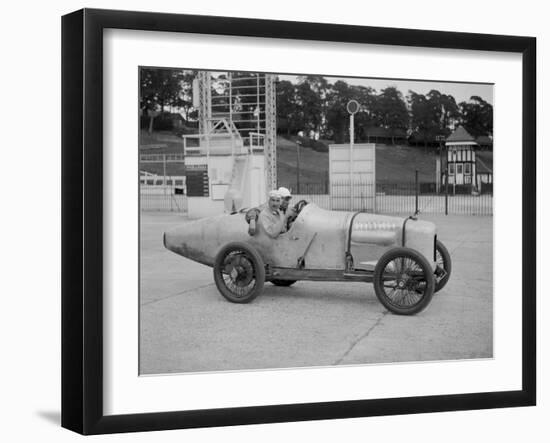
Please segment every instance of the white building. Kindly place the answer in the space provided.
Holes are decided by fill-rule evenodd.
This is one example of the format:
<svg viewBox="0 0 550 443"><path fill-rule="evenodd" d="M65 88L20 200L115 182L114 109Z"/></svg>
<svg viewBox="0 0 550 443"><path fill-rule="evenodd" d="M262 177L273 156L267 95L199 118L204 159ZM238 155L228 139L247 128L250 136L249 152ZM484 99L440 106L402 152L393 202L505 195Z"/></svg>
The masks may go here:
<svg viewBox="0 0 550 443"><path fill-rule="evenodd" d="M444 164L442 166L442 174L447 176L449 185L452 185L454 190L458 187L464 192L478 192L482 189L483 185L492 184L492 163L489 168L486 161L477 158L477 153L479 146L475 139L464 127L460 126L446 139L445 145L447 153Z"/></svg>

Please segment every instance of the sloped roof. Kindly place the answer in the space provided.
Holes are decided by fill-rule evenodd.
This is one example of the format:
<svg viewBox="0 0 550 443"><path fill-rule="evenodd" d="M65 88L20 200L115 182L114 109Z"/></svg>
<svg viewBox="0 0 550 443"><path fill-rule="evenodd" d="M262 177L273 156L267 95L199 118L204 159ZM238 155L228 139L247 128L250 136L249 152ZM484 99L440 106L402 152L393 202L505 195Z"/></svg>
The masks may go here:
<svg viewBox="0 0 550 443"><path fill-rule="evenodd" d="M455 130L446 140L447 144L449 142L475 142L475 138L470 134L469 135L468 131L461 126L458 126Z"/></svg>
<svg viewBox="0 0 550 443"><path fill-rule="evenodd" d="M477 164L477 173L493 173L493 152L487 151L485 152L478 152L476 156Z"/></svg>

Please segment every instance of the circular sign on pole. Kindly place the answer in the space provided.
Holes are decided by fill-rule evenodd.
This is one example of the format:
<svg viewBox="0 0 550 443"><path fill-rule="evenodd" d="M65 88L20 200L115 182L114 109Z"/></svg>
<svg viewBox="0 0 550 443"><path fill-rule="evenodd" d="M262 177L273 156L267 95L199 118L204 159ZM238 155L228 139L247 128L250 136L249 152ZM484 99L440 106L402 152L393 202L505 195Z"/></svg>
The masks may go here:
<svg viewBox="0 0 550 443"><path fill-rule="evenodd" d="M350 185L350 209L353 210L354 208L354 170L353 166L354 158L354 114L358 112L360 108L359 103L355 100L350 100L347 104L346 108L350 116L350 150L349 163Z"/></svg>
<svg viewBox="0 0 550 443"><path fill-rule="evenodd" d="M348 112L353 115L354 114L358 112L360 108L360 104L355 100L350 100L347 104L347 106L346 107Z"/></svg>

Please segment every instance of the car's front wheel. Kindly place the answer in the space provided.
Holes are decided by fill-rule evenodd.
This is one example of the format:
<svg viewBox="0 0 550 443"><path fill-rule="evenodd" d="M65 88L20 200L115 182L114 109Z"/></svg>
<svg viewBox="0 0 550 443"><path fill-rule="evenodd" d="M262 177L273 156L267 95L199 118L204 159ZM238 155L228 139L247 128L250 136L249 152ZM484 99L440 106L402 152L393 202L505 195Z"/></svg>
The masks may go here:
<svg viewBox="0 0 550 443"><path fill-rule="evenodd" d="M422 311L431 301L435 287L435 282L433 270L429 262L418 252L409 248L395 248L388 251L379 259L375 268L373 285L379 301L391 312L401 315L411 315Z"/></svg>
<svg viewBox="0 0 550 443"><path fill-rule="evenodd" d="M248 303L255 299L262 291L265 280L265 269L263 261L258 252L252 247L245 243L235 242L224 246L216 256L213 270L215 283L221 294L228 300L234 303Z"/></svg>
<svg viewBox="0 0 550 443"><path fill-rule="evenodd" d="M436 243L436 260L435 283L435 292L440 291L447 283L450 277L452 268L451 259L450 255L447 249L441 241L437 240Z"/></svg>

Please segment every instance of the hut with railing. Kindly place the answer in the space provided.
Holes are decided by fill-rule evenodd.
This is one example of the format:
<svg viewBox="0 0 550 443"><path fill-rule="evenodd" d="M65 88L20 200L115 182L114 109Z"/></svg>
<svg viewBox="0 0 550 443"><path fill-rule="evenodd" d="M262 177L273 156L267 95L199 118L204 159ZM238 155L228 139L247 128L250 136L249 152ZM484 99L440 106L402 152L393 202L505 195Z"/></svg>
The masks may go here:
<svg viewBox="0 0 550 443"><path fill-rule="evenodd" d="M453 194L460 193L479 193L486 189L492 189L492 158L489 167L487 159L484 161L478 161L478 151L480 147L475 137L470 134L464 127L459 126L447 138L445 142L446 153L443 157L443 161L441 165L441 184L447 183Z"/></svg>

